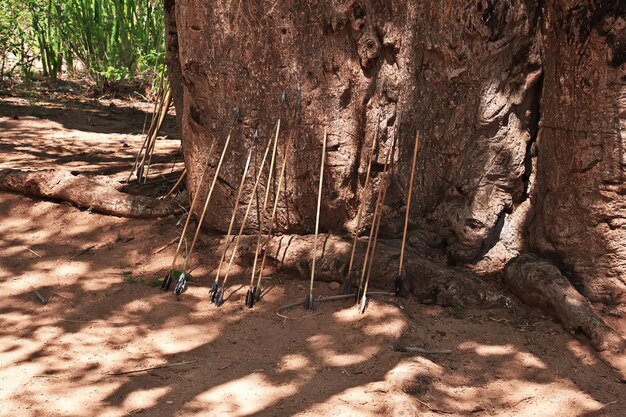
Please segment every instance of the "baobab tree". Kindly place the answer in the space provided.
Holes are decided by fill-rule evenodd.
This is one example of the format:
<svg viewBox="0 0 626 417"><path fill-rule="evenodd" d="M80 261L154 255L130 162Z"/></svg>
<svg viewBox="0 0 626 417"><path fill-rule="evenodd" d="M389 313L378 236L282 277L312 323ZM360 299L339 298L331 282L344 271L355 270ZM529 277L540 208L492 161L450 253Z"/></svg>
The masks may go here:
<svg viewBox="0 0 626 417"><path fill-rule="evenodd" d="M597 349L624 350L624 341L595 316L589 302L622 303L626 300L626 205L624 179L626 128L626 4L622 1L511 0L505 1L405 1L347 0L259 2L255 1L165 0L170 78L182 129L189 190L208 192L200 177L213 138L220 146L229 134L234 138L204 227L218 231L225 231L248 149L253 148L258 161L280 118L283 139L292 134L294 142L289 158L283 189L277 191L275 183L261 185L281 194L274 231L304 235L313 231L322 131L328 129L328 150L320 228L334 234L364 233L370 224L386 151L392 146L392 168L380 235L390 240L401 236L407 192L412 185L410 249L417 260L425 253L440 252L450 264L484 264L487 258L492 268L503 270L513 289L527 301L551 307L569 328L583 330ZM363 193L368 149L374 139L373 187L370 193ZM412 148L417 133L421 139L415 180L409 184ZM356 222L360 202L365 202L365 218L360 226ZM252 218L246 230L255 232L261 215Z"/></svg>

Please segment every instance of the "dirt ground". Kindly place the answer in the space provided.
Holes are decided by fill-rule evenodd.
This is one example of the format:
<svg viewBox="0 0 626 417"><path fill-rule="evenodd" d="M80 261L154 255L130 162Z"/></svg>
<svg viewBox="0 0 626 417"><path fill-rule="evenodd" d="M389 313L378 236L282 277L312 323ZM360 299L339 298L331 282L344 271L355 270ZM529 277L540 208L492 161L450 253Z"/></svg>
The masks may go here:
<svg viewBox="0 0 626 417"><path fill-rule="evenodd" d="M208 303L208 288L213 279L217 250L206 236L192 260L194 280L180 300L158 288L158 281L166 274L175 246L153 253L180 234L180 217L154 221L134 220L99 215L65 204L0 192L0 416L333 416L626 416L626 385L618 383L586 343L563 331L559 324L518 303L511 309L483 311L422 305L410 299L376 298L365 315L359 315L350 302L325 303L312 313L297 307L278 316L276 309L305 295L307 283L294 277L270 276L267 296L252 309L242 307L248 276L245 266L240 266L226 293L227 301L219 310ZM125 181L142 139L141 133L149 105L139 102L83 98L62 92L41 94L26 98L0 97L0 168L40 168L61 167L92 174L103 173ZM137 190L145 193L165 194L182 168L174 120L170 116L158 144L155 173L152 183ZM624 334L626 330L624 311L614 310L605 318ZM412 346L430 350L448 349L453 352L420 354L398 352L396 346ZM317 283L316 294L334 294L328 284ZM50 301L45 306L35 299L34 288Z"/></svg>

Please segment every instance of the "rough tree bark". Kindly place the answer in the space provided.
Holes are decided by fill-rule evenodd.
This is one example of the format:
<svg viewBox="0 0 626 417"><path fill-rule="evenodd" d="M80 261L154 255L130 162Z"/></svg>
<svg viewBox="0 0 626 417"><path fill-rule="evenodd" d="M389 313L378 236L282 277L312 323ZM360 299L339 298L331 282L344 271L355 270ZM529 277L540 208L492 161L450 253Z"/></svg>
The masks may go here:
<svg viewBox="0 0 626 417"><path fill-rule="evenodd" d="M162 201L147 197L130 195L120 191L122 184L106 176L90 176L74 175L71 171L60 170L24 171L13 169L1 169L0 174L0 190L15 192L70 202L81 208L92 210L97 213L108 214L122 217L141 218L150 218L163 217L181 213L185 210L178 201Z"/></svg>
<svg viewBox="0 0 626 417"><path fill-rule="evenodd" d="M391 144L395 124L400 120L398 145L393 157L395 168L386 206L383 236L396 236L400 233L413 141L417 129L422 137L411 219L428 218L445 238L450 257L460 261L473 261L495 242L504 216L525 198L528 143L534 138L541 67L536 41L539 10L530 2L515 0L490 6L488 2L472 2L461 8L458 2L353 1L275 2L244 1L236 3L200 0L177 0L175 9L184 100L182 114L190 188L194 189L213 136L221 146L231 129L236 140L223 170L214 208L206 220L206 227L224 231L233 205L234 187L242 171L246 149L253 146L259 155L280 116L284 132L295 129L295 140L278 217L277 232L311 233L314 225L316 182L323 128L329 128L328 171L322 213L322 229L332 231L353 230L360 199L366 199L368 211L364 224L369 224L385 151ZM379 129L373 192L362 196L367 147ZM299 90L301 95L301 111L294 111ZM261 143L255 143L254 132L258 130ZM248 230L257 229L255 216Z"/></svg>
<svg viewBox="0 0 626 417"><path fill-rule="evenodd" d="M626 207L624 177L626 130L626 4L622 1L521 0L460 2L456 1L342 0L261 2L254 1L168 0L170 20L175 27L177 45L168 40L168 58L179 65L182 85L176 104L182 122L189 189L195 189L213 137L221 148L229 132L234 137L205 227L225 231L248 148L256 150L255 171L278 118L282 126L281 144L292 131L295 139L275 228L277 232L307 234L314 229L317 174L323 129L330 131L321 230L339 234L355 231L358 205L364 201L368 210L359 234L370 224L384 156L398 131L391 180L381 233L385 238L397 238L401 232L413 140L417 131L422 136L411 210L412 246L417 250L440 249L450 263L467 264L496 259L499 268L518 254L534 250L552 261L585 297L604 302L624 302L626 262ZM362 194L367 149L378 131L372 193ZM246 231L258 229L259 208ZM199 192L206 196L207 180ZM572 289L565 284L563 295Z"/></svg>
<svg viewBox="0 0 626 417"><path fill-rule="evenodd" d="M555 262L572 281L580 291L594 301L613 302L626 301L626 187L624 175L626 160L626 2L600 1L569 2L564 1L548 1L544 7L543 42L543 64L545 80L541 97L541 124L538 141L538 157L536 217L531 226L532 247Z"/></svg>

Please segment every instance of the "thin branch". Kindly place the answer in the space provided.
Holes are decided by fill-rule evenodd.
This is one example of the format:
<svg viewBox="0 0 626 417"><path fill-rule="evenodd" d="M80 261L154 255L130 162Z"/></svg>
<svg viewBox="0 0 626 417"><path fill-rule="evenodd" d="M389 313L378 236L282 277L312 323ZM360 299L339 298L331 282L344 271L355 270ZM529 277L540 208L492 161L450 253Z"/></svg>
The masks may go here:
<svg viewBox="0 0 626 417"><path fill-rule="evenodd" d="M125 371L110 373L106 374L113 376L123 375L142 372L173 367L185 365L197 362L197 360L193 360L191 361L186 361L169 364L167 364L151 367L134 370L129 371Z"/></svg>

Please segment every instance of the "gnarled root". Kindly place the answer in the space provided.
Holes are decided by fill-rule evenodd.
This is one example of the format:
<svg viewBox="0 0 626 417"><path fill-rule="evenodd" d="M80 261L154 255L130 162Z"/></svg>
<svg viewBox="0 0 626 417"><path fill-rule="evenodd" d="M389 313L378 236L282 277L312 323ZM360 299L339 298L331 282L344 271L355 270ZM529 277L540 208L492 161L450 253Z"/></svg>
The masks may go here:
<svg viewBox="0 0 626 417"><path fill-rule="evenodd" d="M582 332L589 340L592 347L602 353L601 357L618 371L622 379L626 379L626 361L623 356L626 351L626 340L613 329L605 323L595 311L589 301L578 292L553 264L532 254L524 254L510 261L505 268L505 280L513 292L527 304L534 305L553 313L570 332Z"/></svg>
<svg viewBox="0 0 626 417"><path fill-rule="evenodd" d="M114 215L122 217L145 218L163 217L173 214L181 213L184 209L176 202L165 202L146 197L129 195L119 191L123 185L105 176L90 176L74 175L69 171L62 170L24 171L13 169L2 169L0 173L0 190L22 193L28 195L67 201L79 207L91 210L98 213Z"/></svg>
<svg viewBox="0 0 626 417"><path fill-rule="evenodd" d="M405 289L422 302L447 306L459 306L484 308L507 306L510 300L490 288L478 277L468 271L447 266L418 255L415 251L408 249L405 255ZM271 266L284 273L298 275L303 279L309 279L314 235L283 235L270 238L267 250ZM320 241L316 266L316 279L320 281L341 281L346 277L352 244L352 240L329 234L319 234ZM378 244L372 267L371 285L375 288L393 291L395 279L397 275L401 240L381 239ZM251 266L256 238L251 236L242 238L239 262L245 266ZM353 275L353 285L359 280L367 243L361 240L356 250Z"/></svg>

